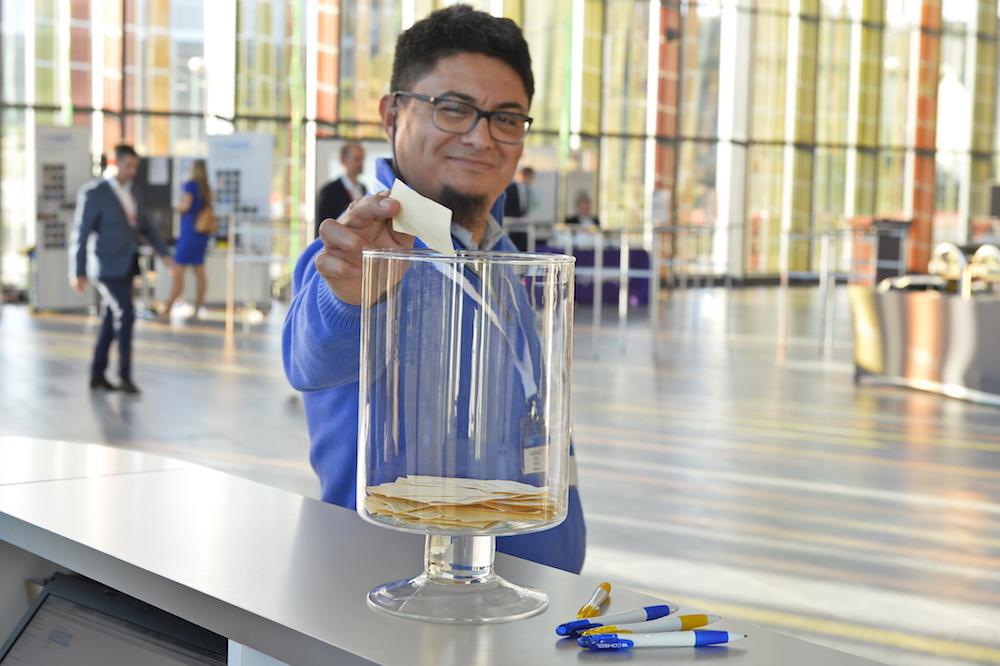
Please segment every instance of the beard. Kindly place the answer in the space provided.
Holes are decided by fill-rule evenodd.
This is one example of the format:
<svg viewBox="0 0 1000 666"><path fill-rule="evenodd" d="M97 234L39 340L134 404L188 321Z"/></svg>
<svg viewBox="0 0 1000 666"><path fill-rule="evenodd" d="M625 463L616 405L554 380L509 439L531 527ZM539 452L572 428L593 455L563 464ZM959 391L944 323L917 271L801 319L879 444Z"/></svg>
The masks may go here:
<svg viewBox="0 0 1000 666"><path fill-rule="evenodd" d="M485 195L473 195L462 193L447 185L443 185L438 202L452 210L454 221L462 226L474 231L470 226L477 226L483 224L485 217L484 212L488 211L489 202Z"/></svg>

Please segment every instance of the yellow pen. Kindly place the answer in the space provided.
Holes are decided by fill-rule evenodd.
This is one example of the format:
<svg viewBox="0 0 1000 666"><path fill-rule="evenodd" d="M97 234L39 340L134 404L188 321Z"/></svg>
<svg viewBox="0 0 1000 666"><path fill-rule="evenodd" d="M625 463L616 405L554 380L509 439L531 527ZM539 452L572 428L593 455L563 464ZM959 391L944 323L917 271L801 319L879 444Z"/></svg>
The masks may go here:
<svg viewBox="0 0 1000 666"><path fill-rule="evenodd" d="M596 589L588 601L579 611L577 615L577 619L584 619L596 616L600 611L600 607L609 597L611 589L611 584L607 582L602 582Z"/></svg>

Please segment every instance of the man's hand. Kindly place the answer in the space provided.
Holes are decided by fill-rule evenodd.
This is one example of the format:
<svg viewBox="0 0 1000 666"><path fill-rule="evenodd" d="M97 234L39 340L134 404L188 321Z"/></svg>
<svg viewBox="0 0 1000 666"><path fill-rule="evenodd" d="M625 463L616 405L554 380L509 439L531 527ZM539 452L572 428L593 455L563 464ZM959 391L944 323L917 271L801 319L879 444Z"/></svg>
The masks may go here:
<svg viewBox="0 0 1000 666"><path fill-rule="evenodd" d="M78 295L83 296L89 287L89 282L87 278L82 276L77 276L70 279L70 286Z"/></svg>
<svg viewBox="0 0 1000 666"><path fill-rule="evenodd" d="M168 269L173 269L175 266L175 261L171 255L161 256L161 260Z"/></svg>
<svg viewBox="0 0 1000 666"><path fill-rule="evenodd" d="M415 237L394 231L391 224L392 217L400 211L399 202L388 198L388 193L383 192L370 197L365 197L354 201L338 220L328 218L321 223L319 234L325 247L315 260L316 268L336 296L345 303L352 305L361 305L362 271L362 253L364 249L412 248Z"/></svg>

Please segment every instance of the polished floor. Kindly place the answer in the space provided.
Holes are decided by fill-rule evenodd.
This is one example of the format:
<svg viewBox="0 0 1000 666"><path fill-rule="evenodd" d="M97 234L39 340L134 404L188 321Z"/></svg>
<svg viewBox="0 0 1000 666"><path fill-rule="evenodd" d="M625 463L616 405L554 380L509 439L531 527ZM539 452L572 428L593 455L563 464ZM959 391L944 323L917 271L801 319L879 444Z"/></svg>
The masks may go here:
<svg viewBox="0 0 1000 666"><path fill-rule="evenodd" d="M828 306L816 288L752 287L732 289L689 288L663 292L655 328L648 307L633 308L621 321L615 308L604 307L597 327L590 307L577 310L573 386L574 435L580 462L580 482L590 531L586 572L647 592L891 664L953 666L1000 663L1000 409L915 391L854 384L849 311L840 289ZM196 322L142 320L137 327L135 379L144 392L138 397L88 391L87 367L98 320L83 314L33 314L23 305L0 308L0 434L107 443L196 462L310 496L318 491L307 461L308 444L300 400L284 379L279 355L282 308L277 304L262 321L228 336L217 313Z"/></svg>

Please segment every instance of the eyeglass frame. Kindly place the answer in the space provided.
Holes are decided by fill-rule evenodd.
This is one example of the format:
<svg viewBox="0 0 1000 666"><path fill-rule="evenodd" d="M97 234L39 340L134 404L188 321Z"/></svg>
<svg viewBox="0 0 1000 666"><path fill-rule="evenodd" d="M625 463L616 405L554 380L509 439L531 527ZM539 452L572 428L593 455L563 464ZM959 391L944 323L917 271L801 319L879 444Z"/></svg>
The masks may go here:
<svg viewBox="0 0 1000 666"><path fill-rule="evenodd" d="M490 137L497 142L507 145L522 145L534 121L532 117L516 112L504 110L485 111L465 101L448 97L440 97L425 95L408 91L395 91L391 93L395 103L399 96L412 98L432 104L432 122L437 129L450 134L463 135L468 134L473 131L482 118L486 118ZM469 107L476 113L476 117L467 130L460 132L440 127L436 121L436 113L438 105L445 102L459 104ZM523 120L526 125L524 134L519 141L513 142L498 138L492 132L492 118L497 115L504 115L513 116Z"/></svg>

